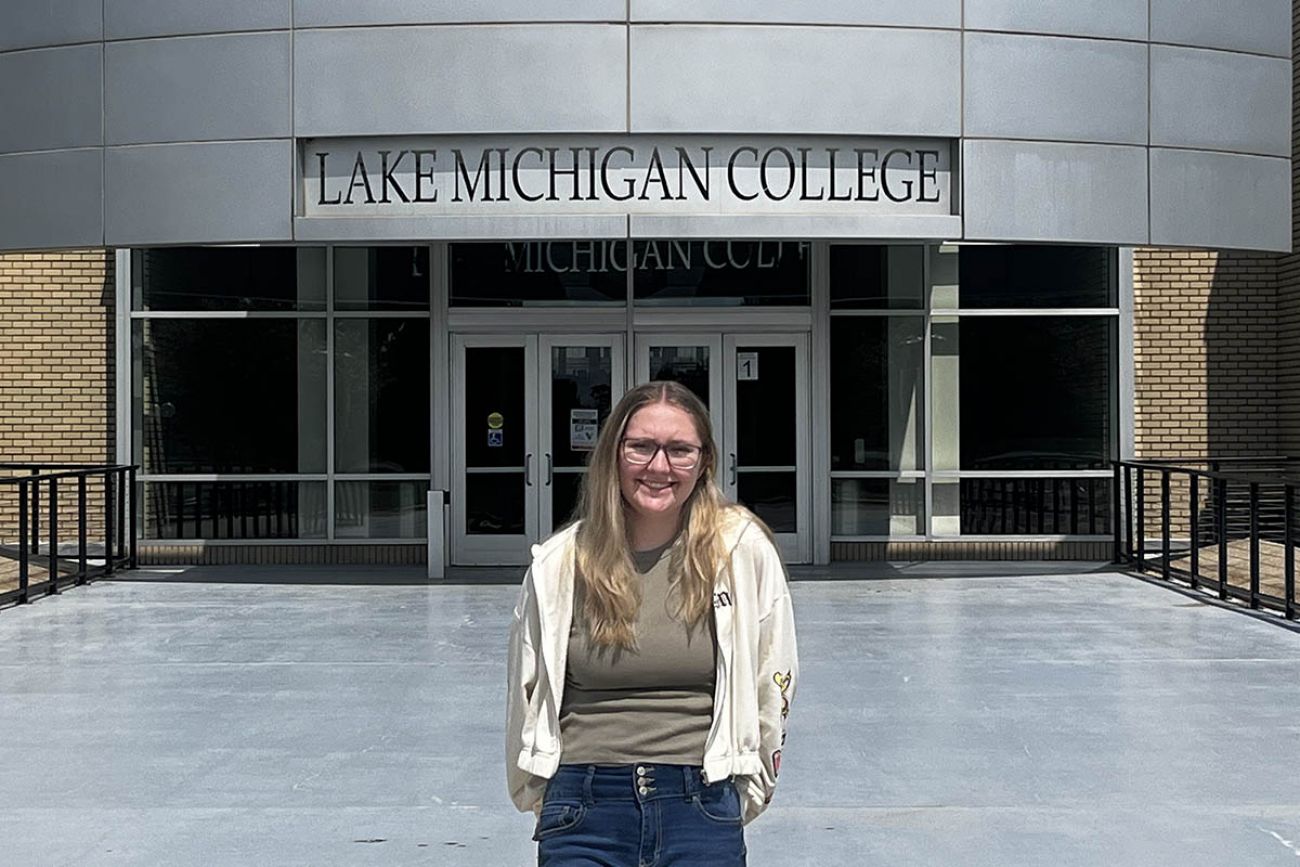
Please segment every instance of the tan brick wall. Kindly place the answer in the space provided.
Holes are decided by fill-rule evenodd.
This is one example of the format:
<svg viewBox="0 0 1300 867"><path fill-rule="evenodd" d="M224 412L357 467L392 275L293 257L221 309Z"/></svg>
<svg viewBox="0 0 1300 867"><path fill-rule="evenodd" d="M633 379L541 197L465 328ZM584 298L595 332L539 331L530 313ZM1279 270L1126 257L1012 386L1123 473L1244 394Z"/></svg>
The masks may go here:
<svg viewBox="0 0 1300 867"><path fill-rule="evenodd" d="M1279 450L1277 256L1267 254L1138 248L1134 253L1134 445L1137 458L1187 458L1274 455Z"/></svg>
<svg viewBox="0 0 1300 867"><path fill-rule="evenodd" d="M113 394L114 368L114 288L113 253L102 250L71 251L0 255L0 462L104 463L113 460L115 431ZM0 539L9 544L17 536L16 487L0 485ZM60 521L72 535L76 484L69 483L67 489L60 485ZM102 485L95 483L90 486L91 508L102 499Z"/></svg>
<svg viewBox="0 0 1300 867"><path fill-rule="evenodd" d="M1288 455L1300 456L1300 255L1293 254L1279 258L1277 308L1279 340L1277 360L1279 398L1280 402L1278 440L1279 450ZM1293 202L1300 202L1300 131L1300 86L1293 86L1292 122L1293 138L1293 175L1292 190ZM1300 2L1293 3L1293 56L1300 58ZM1300 233L1293 218L1292 233L1293 250L1300 249ZM1293 69L1293 83L1300 67L1299 62Z"/></svg>

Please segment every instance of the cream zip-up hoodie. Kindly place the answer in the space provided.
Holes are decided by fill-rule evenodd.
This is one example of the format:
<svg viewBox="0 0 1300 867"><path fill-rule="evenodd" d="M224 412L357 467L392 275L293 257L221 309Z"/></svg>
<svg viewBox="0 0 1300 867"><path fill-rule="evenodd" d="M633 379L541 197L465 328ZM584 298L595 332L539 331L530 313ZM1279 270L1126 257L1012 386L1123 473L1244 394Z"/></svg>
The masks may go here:
<svg viewBox="0 0 1300 867"><path fill-rule="evenodd" d="M793 614L784 567L770 538L752 519L736 510L724 529L724 541L731 554L732 571L719 575L713 601L718 653L712 724L705 745L703 771L708 784L734 776L742 803L742 815L746 824L760 814L771 800L779 772L787 719L799 676ZM556 773L562 754L559 715L562 704L574 597L574 524L532 549L533 559L521 589L509 638L506 750L507 780L511 798L521 811L539 810L547 781Z"/></svg>

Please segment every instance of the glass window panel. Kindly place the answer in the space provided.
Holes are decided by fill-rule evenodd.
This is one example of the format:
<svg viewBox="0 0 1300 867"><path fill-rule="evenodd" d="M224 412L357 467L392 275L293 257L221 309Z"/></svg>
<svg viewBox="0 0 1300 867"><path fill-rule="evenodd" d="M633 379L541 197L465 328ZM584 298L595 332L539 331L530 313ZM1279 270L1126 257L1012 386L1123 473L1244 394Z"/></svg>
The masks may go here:
<svg viewBox="0 0 1300 867"><path fill-rule="evenodd" d="M960 401L959 414L961 466L962 470L1105 469L1112 454L1113 398L1112 367L1116 323L1110 318L1086 317L967 318L960 323Z"/></svg>
<svg viewBox="0 0 1300 867"><path fill-rule="evenodd" d="M924 308L925 288L924 266L925 246L835 245L830 248L830 275L831 305L833 309L920 309Z"/></svg>
<svg viewBox="0 0 1300 867"><path fill-rule="evenodd" d="M999 478L995 479L961 479L960 484L960 532L969 535L1106 535L1111 534L1112 484L1110 479Z"/></svg>
<svg viewBox="0 0 1300 867"><path fill-rule="evenodd" d="M832 479L832 536L911 536L924 534L924 484L922 479Z"/></svg>
<svg viewBox="0 0 1300 867"><path fill-rule="evenodd" d="M737 500L751 510L768 525L773 532L784 533L797 533L797 477L795 472L741 472L737 478Z"/></svg>
<svg viewBox="0 0 1300 867"><path fill-rule="evenodd" d="M612 408L612 361L610 348L602 346L555 346L551 352L552 393L551 398L552 426L551 445L555 467L584 467L595 443L580 442L578 449L573 448L575 427L583 425L586 419L585 411L596 411L597 430L602 427ZM577 418L573 413L574 409L580 411Z"/></svg>
<svg viewBox="0 0 1300 867"><path fill-rule="evenodd" d="M470 535L522 535L525 531L525 477L523 472L515 473L467 473L465 478L466 514L466 532Z"/></svg>
<svg viewBox="0 0 1300 867"><path fill-rule="evenodd" d="M574 512L577 506L584 473L555 473L551 489L552 503L552 531L560 528L569 523L574 516Z"/></svg>
<svg viewBox="0 0 1300 867"><path fill-rule="evenodd" d="M634 296L636 305L683 306L737 306L806 305L810 303L808 243L793 241L639 241L634 244Z"/></svg>
<svg viewBox="0 0 1300 867"><path fill-rule="evenodd" d="M454 244L450 246L451 267L450 305L455 306L499 307L626 304L628 247L625 241L549 241L537 242Z"/></svg>
<svg viewBox="0 0 1300 867"><path fill-rule="evenodd" d="M526 422L525 373L526 349L519 347L470 347L465 350L465 433L466 465L472 468L517 468L522 471L525 463L525 428Z"/></svg>
<svg viewBox="0 0 1300 867"><path fill-rule="evenodd" d="M429 472L429 319L351 319L335 321L335 463L338 473L375 473L390 472L423 473Z"/></svg>
<svg viewBox="0 0 1300 867"><path fill-rule="evenodd" d="M923 467L924 438L921 431L923 391L924 318L918 317L834 317L831 322L831 447L833 470L913 470Z"/></svg>
<svg viewBox="0 0 1300 867"><path fill-rule="evenodd" d="M422 539L427 537L427 494L430 484L425 481L340 481L335 483L335 538L406 539Z"/></svg>
<svg viewBox="0 0 1300 867"><path fill-rule="evenodd" d="M710 359L708 346L650 346L649 351L649 372L650 380L661 380L678 382L688 387L708 408L709 402Z"/></svg>
<svg viewBox="0 0 1300 867"><path fill-rule="evenodd" d="M797 463L796 374L796 350L791 346L737 347L738 375L744 375L745 355L757 364L753 379L739 379L736 383L736 434L737 462L739 466L793 466Z"/></svg>
<svg viewBox="0 0 1300 867"><path fill-rule="evenodd" d="M325 309L325 248L227 247L178 247L133 250L131 270L134 310L204 311L254 310L259 311L312 311Z"/></svg>
<svg viewBox="0 0 1300 867"><path fill-rule="evenodd" d="M148 473L226 473L325 472L325 324L323 320L208 320L152 319L133 323L133 367L136 422L133 447L136 461Z"/></svg>
<svg viewBox="0 0 1300 867"><path fill-rule="evenodd" d="M1116 251L1112 248L1099 247L1010 245L961 246L959 255L960 287L960 305L965 308L1079 308L1115 306Z"/></svg>
<svg viewBox="0 0 1300 867"><path fill-rule="evenodd" d="M148 539L321 539L327 537L325 482L271 481L230 481L213 482L149 482L143 484L142 513L142 535Z"/></svg>
<svg viewBox="0 0 1300 867"><path fill-rule="evenodd" d="M335 309L343 311L370 310L427 311L430 306L431 283L428 247L406 247L336 248L334 252Z"/></svg>

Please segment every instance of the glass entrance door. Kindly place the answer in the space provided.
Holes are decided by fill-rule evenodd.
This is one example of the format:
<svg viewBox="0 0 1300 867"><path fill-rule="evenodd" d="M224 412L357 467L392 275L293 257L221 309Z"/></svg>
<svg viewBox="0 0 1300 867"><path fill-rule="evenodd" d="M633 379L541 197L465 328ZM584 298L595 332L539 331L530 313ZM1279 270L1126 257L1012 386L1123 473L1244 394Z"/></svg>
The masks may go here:
<svg viewBox="0 0 1300 867"><path fill-rule="evenodd" d="M452 493L452 562L461 565L506 565L527 563L529 547L567 522L575 505L587 456L604 421L623 390L623 339L621 335L453 335L453 465L456 475Z"/></svg>
<svg viewBox="0 0 1300 867"><path fill-rule="evenodd" d="M674 335L648 334L637 336L636 380L669 379L686 383L709 407L720 452L718 482L728 496L750 508L770 526L787 562L802 563L811 561L811 518L810 451L807 336L802 334L712 334Z"/></svg>

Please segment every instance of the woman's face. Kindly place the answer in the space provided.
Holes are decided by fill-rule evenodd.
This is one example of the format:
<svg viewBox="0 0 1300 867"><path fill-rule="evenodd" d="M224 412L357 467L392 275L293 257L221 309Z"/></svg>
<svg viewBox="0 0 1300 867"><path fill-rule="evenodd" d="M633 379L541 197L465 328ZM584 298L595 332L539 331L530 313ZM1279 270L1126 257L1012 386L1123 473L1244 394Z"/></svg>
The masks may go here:
<svg viewBox="0 0 1300 867"><path fill-rule="evenodd" d="M677 516L693 491L703 467L702 443L691 416L684 410L670 403L660 402L644 406L633 414L627 423L619 450L619 474L621 493L630 510L629 518L634 520L638 517L659 520ZM640 466L627 458L638 445L643 452L655 446L661 446L649 462ZM689 447L695 447L696 461L693 467L684 470L670 463L668 451L673 446L674 462L679 465L685 462L680 456L691 451Z"/></svg>

